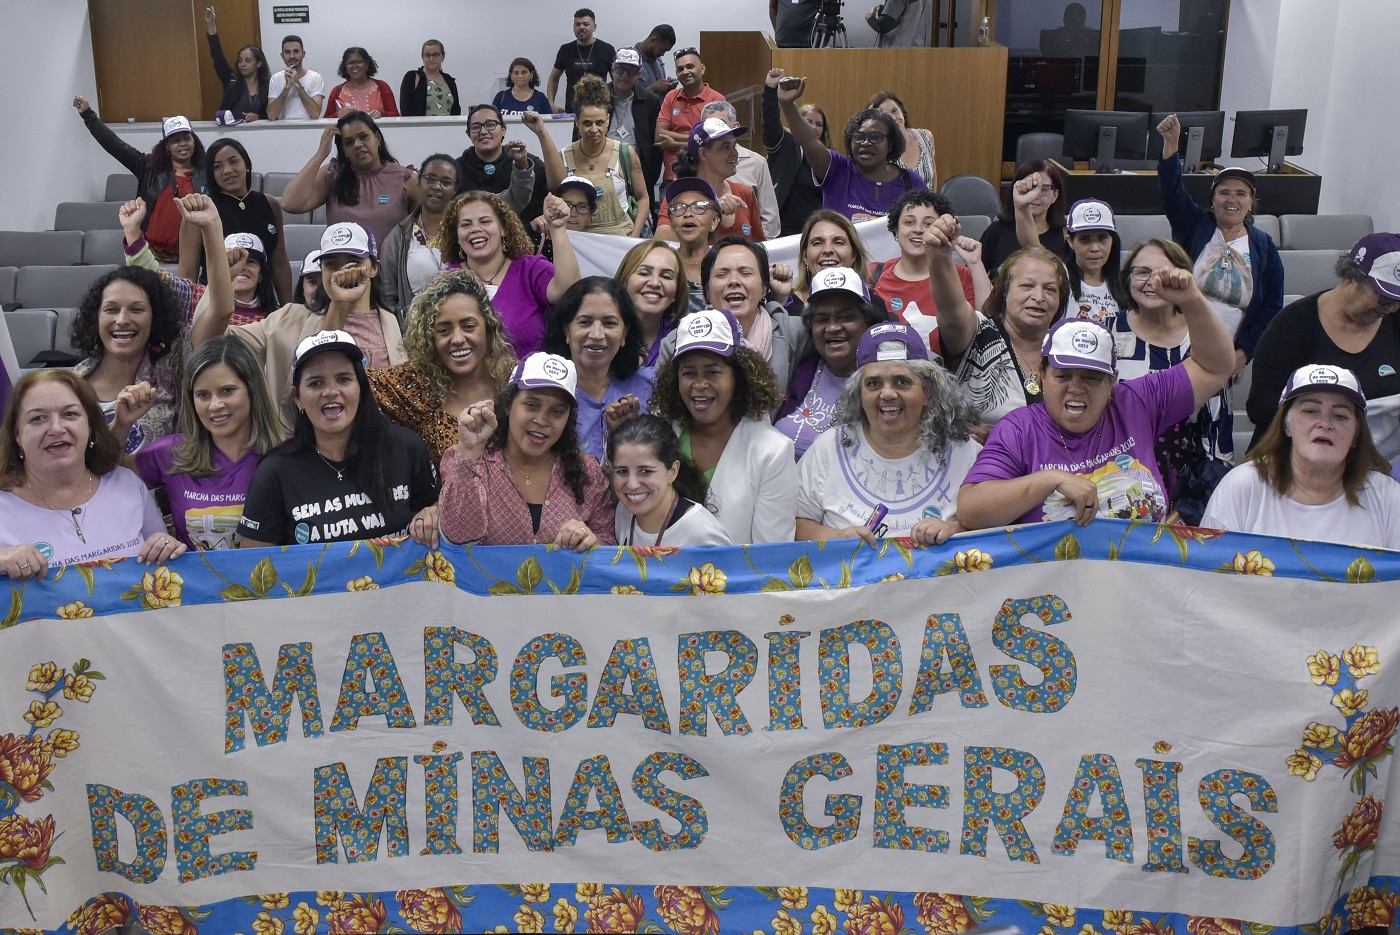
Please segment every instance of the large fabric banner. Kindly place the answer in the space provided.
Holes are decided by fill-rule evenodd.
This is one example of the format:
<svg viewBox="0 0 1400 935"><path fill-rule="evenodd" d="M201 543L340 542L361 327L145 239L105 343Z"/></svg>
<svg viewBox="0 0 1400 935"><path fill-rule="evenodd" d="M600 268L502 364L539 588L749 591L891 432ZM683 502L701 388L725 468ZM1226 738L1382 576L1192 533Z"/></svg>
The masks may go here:
<svg viewBox="0 0 1400 935"><path fill-rule="evenodd" d="M129 919L155 934L512 931L939 935L1007 924L1044 935L1260 935L1271 930L1332 935L1355 925L1394 924L1400 899L1400 823L1382 816L1397 787L1394 750L1400 699L1400 553L1101 520L1084 529L1063 522L962 537L939 549L833 542L716 549L598 549L583 556L532 547L425 550L402 540L188 555L167 566L94 562L24 586L0 581L0 810L0 927L96 933Z"/></svg>

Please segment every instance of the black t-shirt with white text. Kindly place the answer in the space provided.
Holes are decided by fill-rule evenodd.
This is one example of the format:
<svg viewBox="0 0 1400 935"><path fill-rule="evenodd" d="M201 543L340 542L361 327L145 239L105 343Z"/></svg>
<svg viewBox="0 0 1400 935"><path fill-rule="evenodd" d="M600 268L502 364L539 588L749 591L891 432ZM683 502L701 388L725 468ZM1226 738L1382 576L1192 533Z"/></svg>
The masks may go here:
<svg viewBox="0 0 1400 935"><path fill-rule="evenodd" d="M380 505L358 487L346 462L324 461L316 451L269 453L258 466L248 492L239 531L241 537L280 545L365 539L405 534L413 515L438 500L439 483L436 470L420 437L404 427L390 424L386 447L386 486L391 502ZM343 472L344 480L337 480L337 469Z"/></svg>
<svg viewBox="0 0 1400 935"><path fill-rule="evenodd" d="M585 74L593 74L607 82L616 52L615 48L607 42L595 39L591 46L581 47L576 41L563 44L558 51L554 66L562 71L565 83L565 112L573 113L574 86Z"/></svg>

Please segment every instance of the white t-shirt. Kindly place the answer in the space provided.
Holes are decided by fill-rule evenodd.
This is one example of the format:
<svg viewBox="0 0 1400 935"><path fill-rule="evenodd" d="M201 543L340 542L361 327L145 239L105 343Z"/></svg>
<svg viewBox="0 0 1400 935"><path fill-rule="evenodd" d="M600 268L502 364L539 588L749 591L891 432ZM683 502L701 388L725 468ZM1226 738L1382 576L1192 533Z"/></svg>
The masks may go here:
<svg viewBox="0 0 1400 935"><path fill-rule="evenodd" d="M1106 282L1096 286L1081 282L1078 296L1069 296L1066 305L1066 316L1090 320L1112 332L1114 322L1120 313L1119 305L1112 295Z"/></svg>
<svg viewBox="0 0 1400 935"><path fill-rule="evenodd" d="M973 440L953 444L945 465L924 447L903 458L890 460L880 456L870 444L859 424L829 430L818 436L798 464L798 517L836 528L865 525L878 505L882 504L889 510L881 522L885 536L907 536L921 519L932 517L950 521L956 517L957 492L982 447Z"/></svg>
<svg viewBox="0 0 1400 935"><path fill-rule="evenodd" d="M656 546L658 537L664 546L715 546L732 544L729 535L716 516L703 506L688 500L683 500L688 506L684 513L674 519L669 526L657 534L648 533L632 522L632 514L621 504L615 512L615 533L618 544L626 546Z"/></svg>
<svg viewBox="0 0 1400 935"><path fill-rule="evenodd" d="M430 245L420 244L414 236L410 234L406 262L406 269L408 284L413 295L417 295L424 287L429 279L443 269L443 263L438 249Z"/></svg>
<svg viewBox="0 0 1400 935"><path fill-rule="evenodd" d="M1328 504L1314 505L1302 504L1280 495L1260 477L1254 463L1246 463L1231 470L1220 482L1207 505L1201 525L1233 531L1391 549L1400 548L1400 484L1384 474L1372 472L1358 495L1359 506L1352 507L1343 495Z"/></svg>
<svg viewBox="0 0 1400 935"><path fill-rule="evenodd" d="M280 119L285 120L299 120L320 118L320 113L309 115L299 93L289 93L284 103ZM301 85L308 95L314 97L324 95L324 78L318 73L308 69L301 81ZM286 85L285 69L273 71L269 81L269 99L275 99L281 95Z"/></svg>

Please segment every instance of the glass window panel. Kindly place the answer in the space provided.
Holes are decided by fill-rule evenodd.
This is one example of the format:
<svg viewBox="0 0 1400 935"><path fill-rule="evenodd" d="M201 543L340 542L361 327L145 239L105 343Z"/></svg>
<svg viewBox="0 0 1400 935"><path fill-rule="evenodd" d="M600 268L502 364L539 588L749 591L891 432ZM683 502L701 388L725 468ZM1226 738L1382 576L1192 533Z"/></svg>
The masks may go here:
<svg viewBox="0 0 1400 935"><path fill-rule="evenodd" d="M1062 133L1066 109L1095 109L1097 97L1102 2L1063 3L1040 0L997 0L995 40L1007 46L1009 54L1003 161L1016 162L1017 139L1024 134L1038 132Z"/></svg>

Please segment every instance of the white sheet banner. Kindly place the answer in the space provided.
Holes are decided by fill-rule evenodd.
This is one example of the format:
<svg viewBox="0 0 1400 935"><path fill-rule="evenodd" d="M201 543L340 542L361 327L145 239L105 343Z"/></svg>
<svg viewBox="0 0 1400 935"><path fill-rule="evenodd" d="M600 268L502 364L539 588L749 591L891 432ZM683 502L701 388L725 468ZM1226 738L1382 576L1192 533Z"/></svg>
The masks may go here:
<svg viewBox="0 0 1400 935"><path fill-rule="evenodd" d="M122 561L67 570L60 580L14 587L0 639L0 925L91 932L134 915L152 932L574 930L894 932L914 924L933 934L1011 923L1027 931L1239 935L1245 925L1286 929L1394 920L1400 896L1400 835L1381 816L1390 790L1400 684L1400 561L1390 553L1100 521L1087 530L1060 524L962 538L939 550L806 543L745 549L605 549L583 556L531 548L424 549L382 542L191 556L153 570Z"/></svg>

